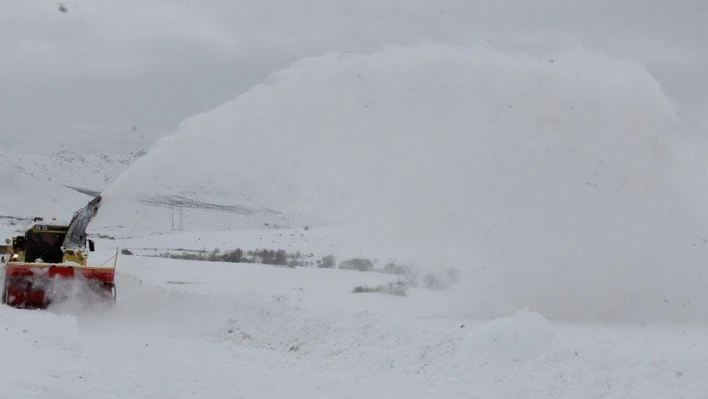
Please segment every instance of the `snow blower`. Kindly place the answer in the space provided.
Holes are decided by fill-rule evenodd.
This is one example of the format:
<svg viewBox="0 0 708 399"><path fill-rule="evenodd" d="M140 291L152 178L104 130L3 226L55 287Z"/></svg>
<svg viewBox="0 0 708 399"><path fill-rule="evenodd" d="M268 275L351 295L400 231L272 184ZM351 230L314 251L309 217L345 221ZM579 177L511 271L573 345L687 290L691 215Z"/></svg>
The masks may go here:
<svg viewBox="0 0 708 399"><path fill-rule="evenodd" d="M12 307L24 309L46 309L53 301L65 299L71 294L69 287L78 287L79 294L90 294L91 301L115 303L116 291L114 280L115 276L115 263L112 267L88 266L88 253L95 250L94 241L86 238L86 227L97 212L102 198L98 196L74 214L71 222L67 224L56 221L46 222L41 218L35 218L23 235L6 240L9 250L6 256L4 288L2 294L2 303Z"/></svg>

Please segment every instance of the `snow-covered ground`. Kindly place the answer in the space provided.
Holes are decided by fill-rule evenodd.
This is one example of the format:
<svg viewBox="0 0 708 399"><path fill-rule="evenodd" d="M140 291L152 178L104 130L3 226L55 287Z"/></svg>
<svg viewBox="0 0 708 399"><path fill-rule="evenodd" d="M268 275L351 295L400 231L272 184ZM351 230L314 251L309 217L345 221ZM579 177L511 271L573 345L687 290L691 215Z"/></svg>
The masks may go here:
<svg viewBox="0 0 708 399"><path fill-rule="evenodd" d="M383 284L397 277L383 274L332 269L275 267L264 265L199 262L120 255L118 263L118 301L115 310L103 314L68 303L45 312L17 310L1 306L0 348L11 366L0 372L0 384L6 397L62 398L96 396L110 398L160 397L299 398L569 398L699 398L708 391L708 328L688 325L630 325L550 321L540 314L524 308L493 320L468 317L454 310L455 292L411 288L408 298L379 293L351 293L354 286ZM106 247L92 255L94 262L110 261L112 241L104 240ZM172 241L187 246L181 237ZM145 247L157 243L145 240Z"/></svg>

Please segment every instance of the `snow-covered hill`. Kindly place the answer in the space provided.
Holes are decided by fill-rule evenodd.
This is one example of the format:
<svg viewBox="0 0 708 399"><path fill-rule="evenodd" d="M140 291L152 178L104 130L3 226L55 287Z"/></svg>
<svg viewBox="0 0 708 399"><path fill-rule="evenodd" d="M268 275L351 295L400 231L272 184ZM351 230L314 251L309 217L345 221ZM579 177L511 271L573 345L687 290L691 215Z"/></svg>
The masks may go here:
<svg viewBox="0 0 708 399"><path fill-rule="evenodd" d="M70 218L73 212L86 204L92 197L105 188L120 174L124 172L134 161L145 153L141 151L114 153L80 153L64 150L43 153L13 150L6 148L0 151L0 229L13 230L20 219L29 219L35 216L52 217L63 219Z"/></svg>
<svg viewBox="0 0 708 399"><path fill-rule="evenodd" d="M42 179L92 195L98 193L110 184L115 178L128 169L133 162L145 153L144 151L116 153L92 153L84 154L63 150L47 154L35 153L23 153L15 155L15 162L20 165L26 172L35 177Z"/></svg>

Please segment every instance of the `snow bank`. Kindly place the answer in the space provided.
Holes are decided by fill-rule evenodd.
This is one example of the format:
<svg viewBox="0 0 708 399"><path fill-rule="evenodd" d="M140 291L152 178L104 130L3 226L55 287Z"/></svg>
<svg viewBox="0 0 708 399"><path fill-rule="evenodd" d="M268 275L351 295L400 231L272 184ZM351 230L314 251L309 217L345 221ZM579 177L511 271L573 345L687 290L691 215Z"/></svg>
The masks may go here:
<svg viewBox="0 0 708 399"><path fill-rule="evenodd" d="M108 227L110 214L121 215L120 225L136 213L123 205L151 195L180 195L278 210L292 220L328 225L351 224L369 226L369 240L410 250L405 256L437 266L463 265L468 274L450 311L475 316L506 316L525 306L550 318L641 321L704 320L708 303L704 262L708 248L703 230L704 216L671 175L676 162L668 139L675 120L672 106L657 82L640 64L578 49L541 60L479 46L468 49L427 43L409 47L392 47L373 54L331 54L305 59L271 77L269 81L209 112L186 119L179 129L136 163L105 192L106 203L96 222ZM150 226L150 217L129 222Z"/></svg>

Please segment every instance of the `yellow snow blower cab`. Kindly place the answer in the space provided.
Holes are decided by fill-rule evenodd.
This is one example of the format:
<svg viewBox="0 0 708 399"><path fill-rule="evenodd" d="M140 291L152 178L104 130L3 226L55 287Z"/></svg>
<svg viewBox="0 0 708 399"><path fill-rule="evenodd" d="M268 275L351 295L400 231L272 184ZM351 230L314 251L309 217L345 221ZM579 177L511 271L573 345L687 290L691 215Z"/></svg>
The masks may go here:
<svg viewBox="0 0 708 399"><path fill-rule="evenodd" d="M97 212L102 198L97 196L84 207L75 213L70 223L66 224L54 220L45 222L42 218L36 218L23 235L6 240L9 250L6 256L4 289L2 295L2 303L18 308L29 309L46 309L53 300L67 297L67 293L59 288L61 282L76 282L80 280L82 290L89 288L93 299L115 302L116 294L114 281L115 275L115 267L88 266L88 253L95 250L95 243L86 237L86 227Z"/></svg>

